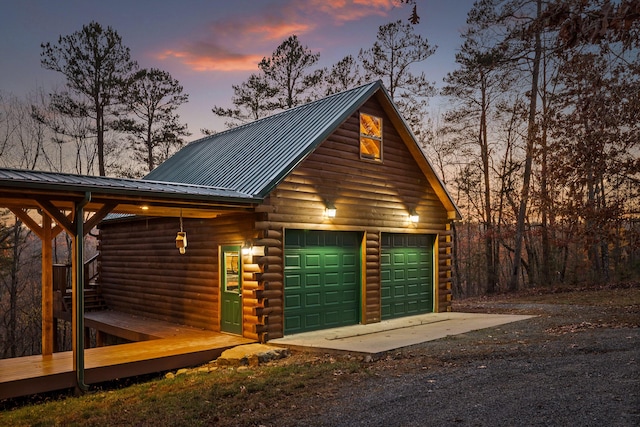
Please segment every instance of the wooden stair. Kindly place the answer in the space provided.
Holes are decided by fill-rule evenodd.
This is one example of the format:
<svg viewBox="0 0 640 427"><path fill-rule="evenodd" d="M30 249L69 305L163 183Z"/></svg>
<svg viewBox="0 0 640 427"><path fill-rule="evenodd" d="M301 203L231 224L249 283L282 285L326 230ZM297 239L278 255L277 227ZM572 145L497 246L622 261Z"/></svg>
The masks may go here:
<svg viewBox="0 0 640 427"><path fill-rule="evenodd" d="M107 309L106 304L97 285L92 283L84 289L84 306L85 312L98 311ZM65 294L63 298L64 306L64 310L71 313L72 295L70 291Z"/></svg>

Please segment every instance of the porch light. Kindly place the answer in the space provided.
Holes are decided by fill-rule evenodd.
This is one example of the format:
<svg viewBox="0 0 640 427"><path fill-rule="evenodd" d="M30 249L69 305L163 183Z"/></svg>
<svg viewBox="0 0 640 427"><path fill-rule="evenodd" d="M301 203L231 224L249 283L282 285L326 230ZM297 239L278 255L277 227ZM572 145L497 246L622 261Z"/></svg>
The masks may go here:
<svg viewBox="0 0 640 427"><path fill-rule="evenodd" d="M326 208L325 209L325 216L329 218L335 218L336 216L337 210L333 204L327 204Z"/></svg>
<svg viewBox="0 0 640 427"><path fill-rule="evenodd" d="M418 213L414 210L411 210L409 214L409 221L412 223L418 223L419 221L419 217Z"/></svg>
<svg viewBox="0 0 640 427"><path fill-rule="evenodd" d="M182 210L181 208L180 213L180 230L177 234L176 239L176 248L178 248L180 254L185 254L187 245L187 238L186 233L183 229Z"/></svg>
<svg viewBox="0 0 640 427"><path fill-rule="evenodd" d="M176 242L176 246L179 250L180 254L185 254L186 250L187 242L187 238L186 233L187 232L181 231L177 233Z"/></svg>

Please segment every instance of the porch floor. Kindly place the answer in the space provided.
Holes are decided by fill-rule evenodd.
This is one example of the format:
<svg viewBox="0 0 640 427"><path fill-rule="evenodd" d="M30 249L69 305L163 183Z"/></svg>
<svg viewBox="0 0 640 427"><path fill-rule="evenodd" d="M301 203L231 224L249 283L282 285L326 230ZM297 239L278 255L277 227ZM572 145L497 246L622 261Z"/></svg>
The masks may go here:
<svg viewBox="0 0 640 427"><path fill-rule="evenodd" d="M84 353L85 367L85 384L94 384L106 381L202 364L217 358L224 350L236 346L255 342L254 340L212 331L195 330L191 333L186 333L180 325L169 324L172 328L163 332L155 330L154 339L124 344L86 349ZM38 355L0 360L0 399L10 398L75 387L76 375L73 370L73 356L71 350L47 356ZM182 333L176 334L177 329Z"/></svg>

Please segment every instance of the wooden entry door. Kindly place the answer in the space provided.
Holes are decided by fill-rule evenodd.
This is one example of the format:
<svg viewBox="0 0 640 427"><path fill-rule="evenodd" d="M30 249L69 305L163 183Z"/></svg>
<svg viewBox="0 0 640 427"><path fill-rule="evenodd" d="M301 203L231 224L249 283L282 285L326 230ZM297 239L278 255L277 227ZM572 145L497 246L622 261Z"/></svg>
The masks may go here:
<svg viewBox="0 0 640 427"><path fill-rule="evenodd" d="M242 281L241 250L240 246L222 246L220 251L221 305L221 331L239 335L242 335Z"/></svg>

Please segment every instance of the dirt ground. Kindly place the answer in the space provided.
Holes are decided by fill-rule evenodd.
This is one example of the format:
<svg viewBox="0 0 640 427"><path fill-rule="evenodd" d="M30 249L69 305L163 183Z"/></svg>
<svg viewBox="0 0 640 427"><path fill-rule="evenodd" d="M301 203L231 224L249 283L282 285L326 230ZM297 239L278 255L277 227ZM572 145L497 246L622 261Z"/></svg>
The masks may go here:
<svg viewBox="0 0 640 427"><path fill-rule="evenodd" d="M311 384L313 389L289 396L278 405L260 414L239 414L228 424L266 426L600 426L639 426L640 420L640 287L634 285L627 287L593 289L576 292L533 292L512 297L496 297L461 301L455 304L455 311L528 314L536 314L535 318L426 343L389 354L383 359L367 363L365 369L357 372L334 372L332 377ZM292 358L325 358L334 356L298 355Z"/></svg>

